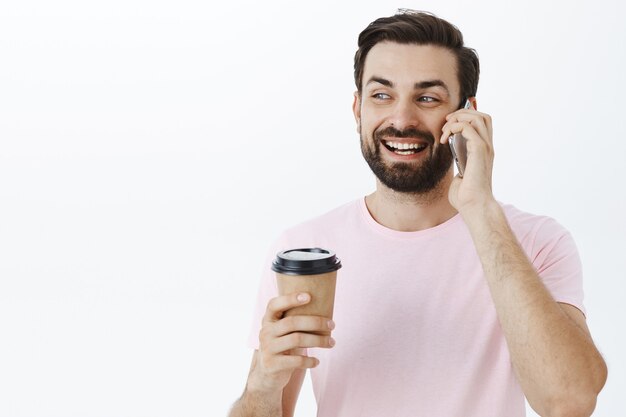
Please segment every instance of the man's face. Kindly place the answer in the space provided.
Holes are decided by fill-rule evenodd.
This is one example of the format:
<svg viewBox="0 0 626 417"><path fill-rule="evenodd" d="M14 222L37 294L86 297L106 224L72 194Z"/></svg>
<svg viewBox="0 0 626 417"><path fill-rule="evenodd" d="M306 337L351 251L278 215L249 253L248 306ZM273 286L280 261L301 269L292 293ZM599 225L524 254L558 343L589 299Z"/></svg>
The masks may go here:
<svg viewBox="0 0 626 417"><path fill-rule="evenodd" d="M460 86L457 78L456 59L450 51L436 46L380 42L369 51L364 66L361 96L356 95L353 108L361 139L361 147L363 155L373 172L384 185L399 192L423 193L433 190L452 169L453 158L448 146L439 143L446 115L456 110L460 103Z"/></svg>

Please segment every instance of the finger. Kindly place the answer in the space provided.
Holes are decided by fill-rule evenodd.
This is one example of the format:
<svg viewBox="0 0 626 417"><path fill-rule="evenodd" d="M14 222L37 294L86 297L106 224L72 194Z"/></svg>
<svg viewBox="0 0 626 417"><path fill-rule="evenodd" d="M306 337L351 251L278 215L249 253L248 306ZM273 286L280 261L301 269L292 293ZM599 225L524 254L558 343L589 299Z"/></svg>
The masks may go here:
<svg viewBox="0 0 626 417"><path fill-rule="evenodd" d="M458 122L452 124L450 127L453 133L460 133L467 139L466 143L467 153L467 162L463 178L470 176L469 173L476 170L479 167L491 167L493 163L494 154L492 145L482 138L471 125L466 122Z"/></svg>
<svg viewBox="0 0 626 417"><path fill-rule="evenodd" d="M463 114L478 115L483 118L486 119L490 116L486 113L480 112L471 108L469 109L460 109L450 113L446 115L446 120L449 120L453 118Z"/></svg>
<svg viewBox="0 0 626 417"><path fill-rule="evenodd" d="M473 126L479 134L485 140L489 141L489 130L484 119L481 117L479 117L475 114L464 113L457 116L450 118L446 124L450 123L461 122L466 122Z"/></svg>
<svg viewBox="0 0 626 417"><path fill-rule="evenodd" d="M301 356L302 355L286 355L286 361L292 368L305 369L313 368L319 365L319 359L314 357L310 357L305 355Z"/></svg>
<svg viewBox="0 0 626 417"><path fill-rule="evenodd" d="M441 139L441 143L445 143L449 141L450 136L457 133L461 133L466 139L470 140L472 139L483 142L486 142L479 134L470 123L466 122L449 122L444 125Z"/></svg>
<svg viewBox="0 0 626 417"><path fill-rule="evenodd" d="M308 303L312 297L307 293L292 293L290 294L276 297L271 299L268 304L263 320L264 323L279 321L283 316L284 312L294 307Z"/></svg>
<svg viewBox="0 0 626 417"><path fill-rule="evenodd" d="M443 128L443 132L442 136L447 136L448 138L454 134L459 133L463 135L468 141L473 140L477 141L486 142L485 141L476 130L472 125L467 122L454 122L452 123L446 123L445 127Z"/></svg>
<svg viewBox="0 0 626 417"><path fill-rule="evenodd" d="M294 332L326 332L334 329L335 325L333 321L326 317L316 316L309 316L297 315L283 318L277 322L271 327L270 334L275 337L279 337Z"/></svg>
<svg viewBox="0 0 626 417"><path fill-rule="evenodd" d="M484 137L491 139L493 134L492 119L489 114L483 113L477 111L469 110L460 110L446 116L446 120L449 122L460 121L470 121L470 123L476 126L484 126L484 131L487 135Z"/></svg>
<svg viewBox="0 0 626 417"><path fill-rule="evenodd" d="M324 348L330 348L334 346L335 342L333 338L329 336L324 336L307 333L296 332L278 338L272 339L266 348L269 353L277 354L290 351L290 350L298 348L311 348L315 347Z"/></svg>
<svg viewBox="0 0 626 417"><path fill-rule="evenodd" d="M446 137L446 131L452 131L452 133L458 133L453 131L452 126L459 126L458 123L466 123L472 126L483 140L488 143L492 142L490 137L489 130L485 124L484 120L481 118L474 117L471 115L465 114L458 118L451 118L442 128L442 137Z"/></svg>
<svg viewBox="0 0 626 417"><path fill-rule="evenodd" d="M296 355L291 354L287 355L279 355L272 357L270 364L273 370L277 372L290 370L297 369L306 369L313 368L319 365L319 359L305 355Z"/></svg>

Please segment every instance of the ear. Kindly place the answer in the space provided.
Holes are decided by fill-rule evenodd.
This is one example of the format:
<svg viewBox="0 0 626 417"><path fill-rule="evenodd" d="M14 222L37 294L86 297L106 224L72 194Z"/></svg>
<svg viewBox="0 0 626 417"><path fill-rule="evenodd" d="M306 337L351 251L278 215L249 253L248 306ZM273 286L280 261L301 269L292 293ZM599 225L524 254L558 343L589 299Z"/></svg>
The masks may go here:
<svg viewBox="0 0 626 417"><path fill-rule="evenodd" d="M358 91L357 90L354 94L354 99L353 103L352 108L356 123L357 123L357 133L361 134L361 100L360 95Z"/></svg>
<svg viewBox="0 0 626 417"><path fill-rule="evenodd" d="M470 101L470 102L474 110L478 110L476 97L471 97L467 99Z"/></svg>

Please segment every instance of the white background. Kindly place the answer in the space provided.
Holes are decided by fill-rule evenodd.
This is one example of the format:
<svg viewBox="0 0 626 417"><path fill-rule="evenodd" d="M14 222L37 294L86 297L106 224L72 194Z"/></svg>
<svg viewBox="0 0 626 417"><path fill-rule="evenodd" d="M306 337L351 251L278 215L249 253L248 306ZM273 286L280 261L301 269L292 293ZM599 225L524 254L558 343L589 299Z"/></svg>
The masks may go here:
<svg viewBox="0 0 626 417"><path fill-rule="evenodd" d="M608 383L600 396L595 416L623 416L626 386L624 281L626 268L625 174L626 30L620 1L567 2L425 1L396 4L374 1L329 2L247 1L216 5L206 1L4 1L0 5L0 416L223 416L244 387L251 352L245 345L261 269L269 244L282 229L372 191L375 181L361 158L350 107L353 93L352 62L358 33L371 21L404 6L432 11L456 24L481 57L482 75L478 93L479 109L493 115L496 147L494 187L497 198L532 212L554 216L574 234L583 260L589 326L610 370ZM297 416L316 415L309 384L304 386Z"/></svg>

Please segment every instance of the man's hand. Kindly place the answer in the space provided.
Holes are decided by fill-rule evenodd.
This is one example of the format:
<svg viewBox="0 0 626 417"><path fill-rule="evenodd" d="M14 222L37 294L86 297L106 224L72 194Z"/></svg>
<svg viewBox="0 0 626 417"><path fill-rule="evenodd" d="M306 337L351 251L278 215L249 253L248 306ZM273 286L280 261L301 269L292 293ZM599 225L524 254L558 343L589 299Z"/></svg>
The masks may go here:
<svg viewBox="0 0 626 417"><path fill-rule="evenodd" d="M442 129L441 144L447 143L450 135L460 133L467 139L467 162L463 178L455 177L449 190L449 200L456 210L462 214L473 209L481 210L487 205L494 201L492 190L492 172L494 155L493 142L492 120L488 114L481 113L471 108L456 111L448 115Z"/></svg>
<svg viewBox="0 0 626 417"><path fill-rule="evenodd" d="M283 317L284 313L291 308L306 304L312 299L308 293L293 293L271 299L268 304L259 337L260 342L258 356L258 362L252 371L248 383L248 389L265 392L274 392L281 391L286 386L295 370L313 368L319 364L319 359L304 354L304 349L315 347L329 348L334 346L334 340L329 336L321 336L308 332L326 332L334 328L334 322L328 318L317 316L295 316Z"/></svg>

